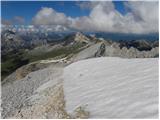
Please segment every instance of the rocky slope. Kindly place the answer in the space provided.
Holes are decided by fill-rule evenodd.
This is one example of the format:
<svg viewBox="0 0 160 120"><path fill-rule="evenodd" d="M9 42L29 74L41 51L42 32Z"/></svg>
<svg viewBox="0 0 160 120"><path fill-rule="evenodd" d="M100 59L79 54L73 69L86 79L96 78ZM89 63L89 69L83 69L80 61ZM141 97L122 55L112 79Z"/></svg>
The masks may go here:
<svg viewBox="0 0 160 120"><path fill-rule="evenodd" d="M43 63L49 63L51 64L47 67L43 69L38 70L34 72L31 72L21 79L12 79L10 76L11 82L10 80L3 83L2 88L2 117L5 118L19 118L23 119L34 118L34 119L39 118L87 118L88 116L88 112L84 111L83 110L78 108L76 109L75 110L73 114L68 114L66 110L65 109L65 102L63 88L63 79L62 77L63 71L65 64L58 63L62 60L60 60L56 65L54 60L54 63L52 59L47 61L40 61ZM16 74L12 74L12 78L14 75Z"/></svg>
<svg viewBox="0 0 160 120"><path fill-rule="evenodd" d="M101 41L95 44L90 46L84 50L75 55L72 59L74 59L74 61L78 61L79 60L91 58L103 56L113 57L130 58L151 58L158 57L159 55L159 47L155 47L153 48L149 51L140 51L137 49L133 47L128 48L126 47L120 48L119 43L114 42L112 43L111 44L105 41Z"/></svg>
<svg viewBox="0 0 160 120"><path fill-rule="evenodd" d="M158 78L158 59L154 58L150 59L147 58L143 59L129 59L101 57L100 58L90 59L74 63L68 66L57 64L55 65L52 60L42 61L44 63L53 63L47 67L27 74L24 78L10 82L6 82L6 83L2 85L2 109L3 107L2 116L4 118L20 118L22 119L35 118L33 119L42 118L97 118L95 117L101 118L157 118L157 107L158 105L156 101L158 99L157 92L158 86L157 82ZM119 112L114 114L109 114L113 111L118 109L122 111L125 109L122 101L115 97L119 95L125 97L125 95L129 95L125 99L126 101L131 99L132 104L126 106L131 106L134 110L123 111L126 114L119 114ZM105 91L111 91L106 93L111 96L106 98L99 101L100 104L96 110L89 105L91 101L83 102L88 96L91 99L96 99L100 95L104 96ZM108 83L102 84L105 82L93 83L87 83L92 81L99 80L107 79L109 76ZM106 104L109 106L105 106L107 101L112 98L113 96L114 101L114 105ZM104 111L107 109L107 116L101 116L101 112L97 111ZM141 99L140 94L144 98L150 95L150 99L145 99L145 102ZM112 91L112 87L106 88L111 85L115 85L116 89ZM124 94L123 91L127 91L130 87L130 94ZM149 114L146 107L151 107L150 112L155 114ZM88 93L93 86L94 92L91 94ZM102 92L96 92L97 88L102 88ZM78 88L84 88L90 89L85 91ZM132 111L136 111L141 110L138 114ZM105 85L104 89L99 85ZM134 95L136 99L132 100ZM101 109L100 107L107 108L105 109ZM93 73L95 72L100 72L97 74ZM89 106L85 106L86 103ZM82 79L86 82L81 81ZM96 95L97 97L91 96ZM121 88L123 88L121 93ZM109 93L114 93L110 95ZM118 107L119 103L121 105ZM153 108L150 106L155 106ZM121 81L120 83L117 81ZM139 81L138 83L135 81ZM96 88L94 88L95 84ZM74 66L79 65L81 66Z"/></svg>
<svg viewBox="0 0 160 120"><path fill-rule="evenodd" d="M135 57L141 58L148 57L153 57L158 56L158 52L157 51L159 46L158 41L148 41L144 40L124 41L119 41L115 42L110 40L105 40L97 38L93 36L86 36L83 34L79 32L78 32L75 34L71 34L58 41L54 41L50 43L44 44L37 46L33 47L31 44L31 43L28 44L27 42L32 42L32 40L25 41L25 40L16 33L12 31L7 31L2 34L2 56L6 54L8 52L26 48L27 49L31 49L32 47L32 50L28 50L28 54L33 55L37 55L40 53L47 53L56 49L61 48L73 46L78 45L84 46L86 45L91 46L99 42L103 42L105 44L106 48L106 52L105 56L113 56L134 58ZM43 42L43 41L44 40L40 41Z"/></svg>
<svg viewBox="0 0 160 120"><path fill-rule="evenodd" d="M98 57L110 57L133 58L146 58L146 60L150 60L147 58L154 58L159 56L158 47L159 49L158 42L151 45L144 41L137 43L132 44L121 42L116 42L108 40L101 39L91 36L86 36L78 32L77 34L66 36L60 43L56 44L58 47L54 47L53 45L48 45L46 49L43 50L44 54L48 54L48 47L52 50L57 50L59 46L66 49L60 49L52 59L42 60L37 61L33 62L21 67L16 70L5 79L2 83L2 117L5 118L87 118L90 116L88 111L87 111L81 106L77 106L71 114L66 111L66 104L65 97L63 89L63 80L64 82L63 74L63 70L69 65L75 62L86 59ZM35 48L28 52L33 54L42 53L38 51L43 49L39 48ZM131 60L132 62L132 59L127 59L128 61ZM154 64L150 67L155 67ZM96 66L96 64L92 66ZM74 76L74 74L70 73Z"/></svg>
<svg viewBox="0 0 160 120"><path fill-rule="evenodd" d="M1 62L2 68L2 78L4 81L4 78L13 72L18 68L22 66L30 63L35 61L58 57L59 58L64 57L69 55L74 54L87 47L87 43L82 43L81 41L77 41L74 39L76 39L74 35L66 37L67 38L58 41L54 41L48 44L45 44L37 46L28 45L29 46L25 47L24 44L27 45L27 43L25 42L31 42L32 40L25 41L20 37L16 37L18 36L17 33L12 32L8 31L2 35L2 64Z"/></svg>
<svg viewBox="0 0 160 120"><path fill-rule="evenodd" d="M3 74L7 74L13 72L10 76L5 79L4 81L11 81L14 79L20 79L24 77L29 73L37 70L42 69L48 66L49 65L36 63L27 64L28 63L34 61L46 59L50 58L57 59L67 57L67 58L70 62L71 63L80 60L97 57L106 56L111 57L132 58L152 58L159 57L159 46L157 41L153 42L148 42L144 40L130 41L131 42L126 41L122 41L116 42L110 40L106 40L97 38L94 36L86 36L79 32L78 33L69 35L59 42L54 45L48 45L36 47L33 49L28 51L27 54L20 53L16 55L11 58L12 54L7 57L3 57L7 55L2 55L2 77L4 75ZM3 35L7 37L6 41L15 41L13 40L17 37L13 37L16 36L14 32L11 32L7 31L10 32ZM14 72L12 71L14 70L18 67L23 66L21 65L28 64L18 69ZM17 39L17 41L22 41L18 39ZM5 46L3 42L1 43Z"/></svg>
<svg viewBox="0 0 160 120"><path fill-rule="evenodd" d="M19 110L24 106L25 106L26 102L28 99L28 98L32 96L35 91L39 86L44 84L48 81L52 80L53 79L52 84L53 84L53 80L55 85L57 83L61 81L58 78L59 74L62 74L62 70L63 71L61 67L54 67L50 66L50 67L45 69L34 72L33 72L29 74L23 79L15 81L11 83L9 82L3 85L2 88L2 109L3 107L2 116L3 118L12 117L15 113L15 112ZM55 79L52 78L57 78Z"/></svg>
<svg viewBox="0 0 160 120"><path fill-rule="evenodd" d="M144 41L123 42L114 42L109 40L99 39L93 36L86 36L79 32L75 34L68 36L61 42L53 46L42 46L37 48L37 47L32 50L28 51L29 56L30 54L31 61L34 57L36 59L34 60L42 59L50 57L54 57L53 60L58 59L62 59L66 57L68 62L67 64L73 63L73 62L85 59L91 58L104 56L111 57L132 58L154 58L159 56L159 47L157 42L156 41L152 44L151 45L146 41L142 40ZM45 64L37 62L33 62L33 63L28 64L19 68L5 79L4 79L2 83L4 83L8 81L13 81L15 80L24 78L25 76L31 72L48 67L50 63ZM3 74L3 70L2 68L2 72ZM148 50L143 50L146 49ZM2 66L3 68L3 63Z"/></svg>

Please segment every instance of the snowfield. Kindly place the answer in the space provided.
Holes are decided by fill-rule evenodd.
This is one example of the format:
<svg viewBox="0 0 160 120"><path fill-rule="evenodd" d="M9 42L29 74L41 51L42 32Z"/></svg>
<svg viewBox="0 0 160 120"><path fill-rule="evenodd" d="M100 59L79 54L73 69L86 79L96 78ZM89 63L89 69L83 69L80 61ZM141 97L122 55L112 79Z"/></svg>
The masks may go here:
<svg viewBox="0 0 160 120"><path fill-rule="evenodd" d="M85 106L85 110L90 112L90 118L158 118L158 58L133 59L127 59L107 57L101 57L99 58L95 58L76 62L68 66L64 70L63 78L64 80L64 92L66 103L66 108L67 112L72 113L74 109L80 106Z"/></svg>

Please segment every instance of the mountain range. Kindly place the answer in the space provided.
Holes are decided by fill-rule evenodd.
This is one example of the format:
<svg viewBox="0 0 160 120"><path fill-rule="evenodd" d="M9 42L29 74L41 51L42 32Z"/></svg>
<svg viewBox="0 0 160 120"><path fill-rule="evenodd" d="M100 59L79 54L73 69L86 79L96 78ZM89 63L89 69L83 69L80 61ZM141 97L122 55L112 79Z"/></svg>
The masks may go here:
<svg viewBox="0 0 160 120"><path fill-rule="evenodd" d="M92 57L101 56L123 57L124 58L142 58L157 57L159 56L159 52L158 50L159 46L159 42L157 40L151 41L142 39L138 40L116 40L106 39L101 37L97 37L93 34L84 33L80 32L63 33L51 33L53 32L45 33L24 33L22 34L18 32L11 30L4 30L1 35L2 41L1 49L2 51L2 80L7 76L13 72L18 68L29 63L34 62L38 60L41 60L51 58L57 58L70 57L70 59L74 59L73 61L79 60L80 59L84 59Z"/></svg>
<svg viewBox="0 0 160 120"><path fill-rule="evenodd" d="M120 78L122 82L126 80L125 84L117 82L116 85L119 89L112 92L118 93L116 97L122 96L119 90L126 90L130 88L130 85L125 78L125 75L134 75L136 78L131 76L130 80L135 84L137 79L141 82L138 86L136 94L127 94L129 97L133 95L134 96L140 95L145 96L145 91L143 94L142 90L146 90L145 86L150 82L149 90L152 95L154 88L157 84L157 73L156 68L159 55L159 43L156 39L151 41L142 39L130 40L115 40L99 37L92 33L72 32L68 33L64 32L46 32L42 33L40 32L36 33L32 32L30 33L26 32L20 33L13 30L3 30L1 36L2 40L1 44L2 50L1 73L2 83L2 117L5 118L74 118L88 118L92 117L92 112L95 117L100 116L95 112L93 107L89 106L89 112L79 103L70 101L72 96L74 100L78 101L83 94L83 90L79 92L79 88L88 88L87 91L94 90L94 87L98 90L96 84L92 89L84 86L92 84L97 80L105 80L108 73L111 82L115 80L112 75L117 71L121 76L116 79ZM138 104L137 101L130 102L130 99L127 99L130 104L134 106L130 107L138 111L142 106L135 107L134 104ZM98 91L93 94L84 93L90 99L95 96L97 96ZM154 111L156 111L155 114L149 114L152 119L157 115L157 108L151 105ZM124 114L128 114L131 117L135 117L139 114L135 113L132 115L130 110ZM150 103L157 99L157 95L153 97L145 103ZM70 93L80 94L74 97L69 94L73 89L77 91ZM147 112L145 108L139 112L144 113L142 117L143 119ZM143 72L148 75L145 79L139 75ZM96 73L94 81L92 81L92 73ZM85 85L81 82L82 78L85 78ZM99 109L101 109L103 105L97 104ZM102 113L106 112L111 113L105 108ZM107 86L100 86L107 91ZM80 87L76 87L76 83L80 83ZM90 105L93 103L90 101L85 101ZM111 108L111 110L116 108L117 104ZM117 66L121 66L118 72L117 70ZM81 105L74 109L74 105ZM107 94L102 94L105 99ZM90 73L91 68L94 67L93 71ZM152 78L155 82L153 83L150 78ZM106 81L105 84L109 84L111 83ZM125 86L126 89L124 89L120 86ZM78 70L77 74L73 72L77 70ZM69 83L67 78L71 78ZM75 78L78 82L73 82ZM131 92L135 92L133 87ZM81 100L86 100L83 96ZM119 108L123 110L123 105ZM118 118L125 117L120 115ZM95 71L100 69L99 73ZM138 100L142 101L143 103L143 98ZM110 69L111 74L109 73L108 69ZM116 102L118 99L113 98ZM79 71L82 67L83 71ZM72 113L68 112L72 109ZM124 69L125 72L120 71ZM133 70L137 71L136 74ZM112 115L107 117L113 117Z"/></svg>

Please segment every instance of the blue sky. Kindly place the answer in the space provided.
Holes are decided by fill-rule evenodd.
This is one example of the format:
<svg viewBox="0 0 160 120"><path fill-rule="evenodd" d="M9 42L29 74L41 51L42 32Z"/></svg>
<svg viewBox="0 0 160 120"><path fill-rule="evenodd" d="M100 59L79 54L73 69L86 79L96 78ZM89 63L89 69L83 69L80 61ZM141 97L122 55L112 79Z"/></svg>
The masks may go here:
<svg viewBox="0 0 160 120"><path fill-rule="evenodd" d="M27 25L31 24L36 26L39 25L44 25L61 26L67 29L74 29L82 31L92 31L105 32L128 33L144 34L149 33L155 33L159 32L159 18L158 14L159 6L159 1L124 1L126 2L120 1L98 1L94 2L92 1L88 2L80 1L1 1L2 24L22 24Z"/></svg>
<svg viewBox="0 0 160 120"><path fill-rule="evenodd" d="M74 18L77 17L84 16L88 16L90 12L90 9L81 9L77 4L77 2L71 1L68 2L68 1L34 1L2 1L1 4L2 15L2 19L9 20L13 19L16 16L20 16L24 18L25 20L25 24L29 24L34 16L35 16L38 11L43 7L47 7L52 8L58 12L61 12L68 16L70 16ZM124 14L126 13L126 9L125 11L123 3L122 1L114 1L115 9L117 9L120 13Z"/></svg>

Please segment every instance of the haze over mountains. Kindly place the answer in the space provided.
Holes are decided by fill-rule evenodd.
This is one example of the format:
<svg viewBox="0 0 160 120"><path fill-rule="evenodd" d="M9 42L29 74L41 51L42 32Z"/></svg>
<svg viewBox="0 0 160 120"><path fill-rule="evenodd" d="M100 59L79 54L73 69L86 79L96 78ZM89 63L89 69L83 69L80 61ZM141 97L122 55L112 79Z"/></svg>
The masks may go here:
<svg viewBox="0 0 160 120"><path fill-rule="evenodd" d="M30 25L2 25L2 29L1 30L3 31L8 30L16 32L19 34L35 33L33 34L39 33L47 35L53 33L51 34L57 33L57 36L59 32L59 36L57 37L60 37L62 33L65 34L74 32L78 32L77 30L73 29L69 29L63 26L59 25L42 25L38 26ZM97 37L101 37L106 39L117 40L135 40L140 39L151 40L155 41L153 40L158 40L159 36L158 33L148 33L140 34L126 33L122 33L106 32L83 32L88 35L91 34L95 35Z"/></svg>

